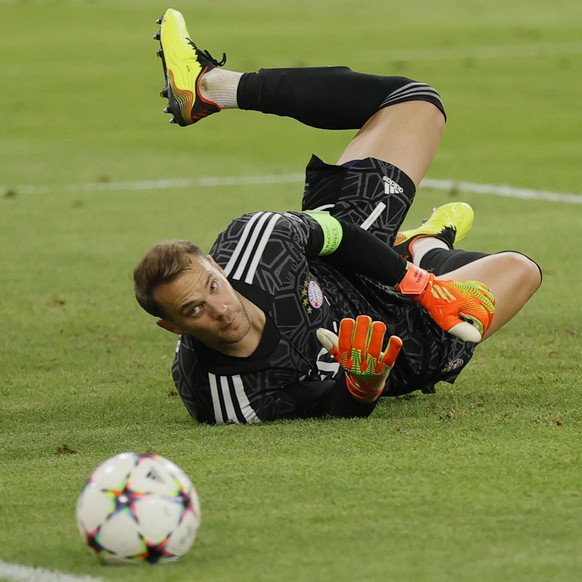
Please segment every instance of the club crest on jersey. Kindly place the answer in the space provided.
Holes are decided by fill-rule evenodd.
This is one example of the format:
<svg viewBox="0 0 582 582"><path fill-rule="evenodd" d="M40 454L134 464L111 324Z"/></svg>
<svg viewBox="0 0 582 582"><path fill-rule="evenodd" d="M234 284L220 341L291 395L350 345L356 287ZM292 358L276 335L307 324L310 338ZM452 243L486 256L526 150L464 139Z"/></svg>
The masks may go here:
<svg viewBox="0 0 582 582"><path fill-rule="evenodd" d="M315 281L311 280L308 285L308 300L312 307L318 309L322 306L323 302L323 293L319 285Z"/></svg>
<svg viewBox="0 0 582 582"><path fill-rule="evenodd" d="M313 280L304 280L303 287L301 294L303 298L302 302L308 314L312 313L314 309L319 309L323 305L324 297L323 293L318 283Z"/></svg>

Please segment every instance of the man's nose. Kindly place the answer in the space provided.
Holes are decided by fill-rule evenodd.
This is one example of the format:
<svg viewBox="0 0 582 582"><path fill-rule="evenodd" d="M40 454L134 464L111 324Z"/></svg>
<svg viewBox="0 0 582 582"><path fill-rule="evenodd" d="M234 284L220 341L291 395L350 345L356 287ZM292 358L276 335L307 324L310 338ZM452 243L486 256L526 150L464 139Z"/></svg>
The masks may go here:
<svg viewBox="0 0 582 582"><path fill-rule="evenodd" d="M227 305L221 301L213 301L207 303L207 309L213 317L219 319L223 318L226 314L228 309Z"/></svg>

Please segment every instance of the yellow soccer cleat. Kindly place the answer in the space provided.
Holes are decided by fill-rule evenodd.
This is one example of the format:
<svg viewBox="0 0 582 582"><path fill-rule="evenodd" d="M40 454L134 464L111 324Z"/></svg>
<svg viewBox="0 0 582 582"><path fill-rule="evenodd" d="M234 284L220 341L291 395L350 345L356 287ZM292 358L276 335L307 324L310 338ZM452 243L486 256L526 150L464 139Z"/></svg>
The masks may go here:
<svg viewBox="0 0 582 582"><path fill-rule="evenodd" d="M214 102L203 97L200 90L200 83L204 74L217 67L225 65L226 59L225 53L220 63L207 52L200 50L190 37L184 18L178 10L168 9L162 17L156 22L161 25L159 32L153 38L160 41L161 48L158 54L162 60L165 79L165 85L161 93L162 97L168 98L169 104L163 111L174 115L170 122L185 126L190 125L211 114L220 111L220 106Z"/></svg>
<svg viewBox="0 0 582 582"><path fill-rule="evenodd" d="M445 242L451 248L466 236L472 226L474 218L474 212L469 204L462 202L451 202L434 209L430 217L418 228L400 232L396 236L393 246L396 251L407 260L412 260L412 254L410 248L411 242L420 237L434 237Z"/></svg>

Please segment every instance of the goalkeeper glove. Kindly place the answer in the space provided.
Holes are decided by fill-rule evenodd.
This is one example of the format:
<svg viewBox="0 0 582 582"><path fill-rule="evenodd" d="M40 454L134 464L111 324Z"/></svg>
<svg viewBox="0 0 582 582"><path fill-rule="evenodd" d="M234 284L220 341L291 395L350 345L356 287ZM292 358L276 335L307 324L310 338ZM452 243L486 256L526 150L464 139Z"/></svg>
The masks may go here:
<svg viewBox="0 0 582 582"><path fill-rule="evenodd" d="M342 319L339 328L339 337L331 331L321 328L317 330L317 337L322 345L340 364L346 373L346 386L351 395L358 401L370 403L375 401L383 391L387 378L402 346L402 340L396 336L390 336L386 350L382 352L383 341L387 326L382 322L377 321L373 322L369 316L358 316L356 320L349 318Z"/></svg>
<svg viewBox="0 0 582 582"><path fill-rule="evenodd" d="M491 325L495 309L495 301L486 284L476 281L437 280L434 275L414 265L409 262L406 274L395 289L405 295L409 295L423 306L431 315L434 320L441 328L465 341L476 343L480 341Z"/></svg>

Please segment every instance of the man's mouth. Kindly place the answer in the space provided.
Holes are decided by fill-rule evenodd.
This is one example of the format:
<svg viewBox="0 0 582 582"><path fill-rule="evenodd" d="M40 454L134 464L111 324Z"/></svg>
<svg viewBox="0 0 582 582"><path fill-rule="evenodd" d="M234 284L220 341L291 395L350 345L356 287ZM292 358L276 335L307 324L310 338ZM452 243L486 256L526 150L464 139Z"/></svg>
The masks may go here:
<svg viewBox="0 0 582 582"><path fill-rule="evenodd" d="M222 330L220 331L227 331L236 327L235 322L235 318L233 318L222 326L220 329Z"/></svg>

